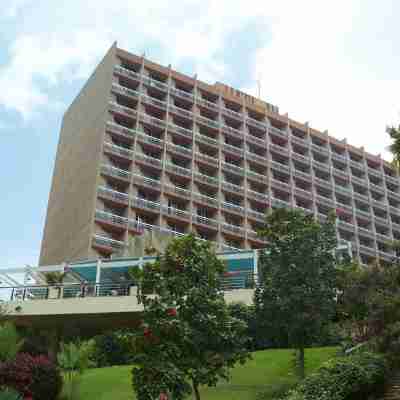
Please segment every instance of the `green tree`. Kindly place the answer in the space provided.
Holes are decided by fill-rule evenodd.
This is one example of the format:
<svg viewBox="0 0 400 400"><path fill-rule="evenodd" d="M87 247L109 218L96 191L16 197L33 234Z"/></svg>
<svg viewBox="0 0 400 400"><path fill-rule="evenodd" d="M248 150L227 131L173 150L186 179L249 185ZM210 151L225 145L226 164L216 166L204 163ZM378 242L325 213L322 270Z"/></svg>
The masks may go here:
<svg viewBox="0 0 400 400"><path fill-rule="evenodd" d="M299 376L304 378L304 351L306 346L310 344L322 333L325 326L331 321L335 311L336 260L334 251L337 245L333 215L325 223L321 224L315 221L312 216L308 216L297 210L277 209L267 216L265 225L258 233L268 241L268 249L262 252L259 263L260 277L260 284L256 290L254 299L259 330L263 330L267 336L270 329L287 336L289 345L297 349L297 363Z"/></svg>
<svg viewBox="0 0 400 400"><path fill-rule="evenodd" d="M133 371L133 385L139 400L152 400L160 396L180 400L192 391L196 399L200 399L199 385L215 386L220 378L228 379L230 369L238 362L244 363L249 354L245 346L248 340L245 335L246 323L231 316L221 289L221 281L225 267L207 242L197 240L192 234L173 240L167 247L163 255L158 256L156 262L144 266L142 270L137 268L133 274L140 287L138 298L144 304L143 323L134 342L136 356Z"/></svg>
<svg viewBox="0 0 400 400"><path fill-rule="evenodd" d="M0 327L0 362L4 362L13 360L19 351L22 345L23 345L23 341L20 337L14 324L10 322L4 322Z"/></svg>
<svg viewBox="0 0 400 400"><path fill-rule="evenodd" d="M393 156L393 160L392 162L394 167L399 171L400 169L400 124L397 128L393 126L387 127L387 132L392 140L392 142L389 147L389 151L391 152Z"/></svg>

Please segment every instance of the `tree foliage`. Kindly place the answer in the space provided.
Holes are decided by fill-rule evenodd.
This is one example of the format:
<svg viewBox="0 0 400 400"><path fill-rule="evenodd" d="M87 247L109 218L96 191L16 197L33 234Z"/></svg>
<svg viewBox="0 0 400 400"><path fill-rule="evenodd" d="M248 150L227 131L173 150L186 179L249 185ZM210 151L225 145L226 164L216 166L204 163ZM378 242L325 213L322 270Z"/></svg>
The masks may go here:
<svg viewBox="0 0 400 400"><path fill-rule="evenodd" d="M0 327L0 362L10 361L14 359L19 351L23 344L23 341L20 336L16 329L15 325L10 322L4 322Z"/></svg>
<svg viewBox="0 0 400 400"><path fill-rule="evenodd" d="M158 256L156 262L146 265L142 269L137 269L132 273L140 287L138 298L144 304L143 323L134 342L136 356L133 371L133 385L139 400L152 400L161 396L177 400L182 399L193 390L196 399L200 399L199 385L214 386L220 378L228 379L230 369L238 362L244 362L248 356L246 345L247 339L245 335L246 325L239 319L232 317L225 302L220 283L226 266L216 256L207 242L196 240L192 234L173 240L167 247L163 255Z"/></svg>
<svg viewBox="0 0 400 400"><path fill-rule="evenodd" d="M392 162L395 168L399 171L400 169L400 124L397 128L393 126L387 127L387 132L391 138L392 142L389 147L389 151L391 152L393 156L393 160Z"/></svg>
<svg viewBox="0 0 400 400"><path fill-rule="evenodd" d="M334 251L337 245L333 216L324 224L317 223L312 216L307 216L298 210L278 209L267 216L264 228L259 232L268 242L268 249L261 254L259 263L260 279L260 284L255 293L255 304L258 321L263 322L257 327L267 333L272 330L287 334L288 344L298 350L298 364L300 376L304 377L304 348L315 340L323 331L324 326L331 321L335 311L336 260Z"/></svg>

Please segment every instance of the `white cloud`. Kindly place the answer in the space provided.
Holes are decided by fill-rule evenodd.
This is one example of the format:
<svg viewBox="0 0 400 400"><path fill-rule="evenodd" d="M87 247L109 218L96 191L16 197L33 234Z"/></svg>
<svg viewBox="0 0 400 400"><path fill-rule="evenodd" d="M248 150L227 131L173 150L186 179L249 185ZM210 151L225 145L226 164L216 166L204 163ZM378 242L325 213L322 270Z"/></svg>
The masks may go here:
<svg viewBox="0 0 400 400"><path fill-rule="evenodd" d="M222 58L214 57L218 53L229 50L228 37L256 17L266 21L273 38L257 52L257 62L246 86L253 93L257 75L262 74L262 94L265 99L280 106L281 110L302 121L310 120L313 127L330 132L339 138L348 137L349 142L359 145L365 144L368 150L381 153L388 144L384 132L385 125L399 118L399 106L396 96L400 88L400 81L385 80L385 61L393 70L396 59L377 61L375 54L383 55L378 38L370 48L364 41L371 38L374 29L384 34L385 48L391 49L398 35L386 29L394 1L382 0L377 7L368 2L341 0L334 2L323 2L316 0L297 2L288 0L272 1L232 1L192 0L176 2L172 8L170 2L155 0L149 6L142 2L119 0L89 0L85 2L71 0L60 5L49 1L40 2L35 14L24 15L24 23L10 49L10 60L0 71L0 105L19 111L27 120L34 111L53 103L45 87L80 79L85 79L113 41L118 40L119 46L135 52L146 51L147 55L156 61L176 67L184 60L189 60L200 79L211 81L222 80L229 68L237 70L244 61L239 55L236 66L226 65ZM5 12L10 16L22 13L30 0L16 0Z"/></svg>

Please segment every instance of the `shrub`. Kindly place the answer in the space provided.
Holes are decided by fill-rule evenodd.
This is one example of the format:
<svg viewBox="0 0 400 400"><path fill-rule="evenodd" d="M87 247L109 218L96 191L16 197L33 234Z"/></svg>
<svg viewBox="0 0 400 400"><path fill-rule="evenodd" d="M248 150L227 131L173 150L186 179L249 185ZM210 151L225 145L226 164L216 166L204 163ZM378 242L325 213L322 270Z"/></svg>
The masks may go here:
<svg viewBox="0 0 400 400"><path fill-rule="evenodd" d="M22 398L20 394L16 391L14 389L8 388L3 388L5 389L0 389L0 400L22 400Z"/></svg>
<svg viewBox="0 0 400 400"><path fill-rule="evenodd" d="M0 362L8 361L14 359L16 355L19 351L23 343L14 325L9 322L0 325Z"/></svg>
<svg viewBox="0 0 400 400"><path fill-rule="evenodd" d="M103 367L117 365L128 365L132 363L132 341L134 334L127 330L119 330L121 331L110 332L94 337L94 351L93 360L98 367Z"/></svg>
<svg viewBox="0 0 400 400"><path fill-rule="evenodd" d="M315 373L306 378L296 389L292 390L286 398L286 400L348 400L365 399L372 393L378 392L382 389L387 368L385 360L383 356L371 353L362 353L352 356L339 358L330 360L326 363Z"/></svg>
<svg viewBox="0 0 400 400"><path fill-rule="evenodd" d="M15 360L9 361L0 365L0 386L6 386L16 390L28 399L30 397L34 400L43 400L41 399L55 400L61 391L62 385L62 378L59 371L56 366L52 363L44 356L34 357L28 354L21 353L16 356Z"/></svg>

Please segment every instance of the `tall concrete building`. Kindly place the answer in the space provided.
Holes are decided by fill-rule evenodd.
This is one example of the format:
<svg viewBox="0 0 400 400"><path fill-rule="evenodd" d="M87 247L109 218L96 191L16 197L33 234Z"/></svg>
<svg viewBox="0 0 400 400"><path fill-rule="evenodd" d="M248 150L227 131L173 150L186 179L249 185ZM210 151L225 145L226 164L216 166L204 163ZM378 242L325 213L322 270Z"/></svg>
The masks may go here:
<svg viewBox="0 0 400 400"><path fill-rule="evenodd" d="M40 258L40 265L120 254L132 236L148 230L178 234L192 231L201 238L217 242L219 250L255 248L264 246L255 233L269 207L297 207L323 221L331 209L337 211L337 237L350 242L353 254L365 263L377 258L390 263L393 256L387 242L392 239L400 239L400 181L390 164L379 157L280 114L277 107L220 83L211 85L122 50L113 45L65 114L61 130Z"/></svg>

